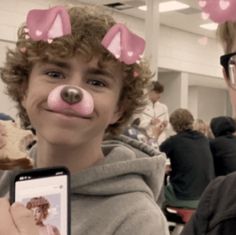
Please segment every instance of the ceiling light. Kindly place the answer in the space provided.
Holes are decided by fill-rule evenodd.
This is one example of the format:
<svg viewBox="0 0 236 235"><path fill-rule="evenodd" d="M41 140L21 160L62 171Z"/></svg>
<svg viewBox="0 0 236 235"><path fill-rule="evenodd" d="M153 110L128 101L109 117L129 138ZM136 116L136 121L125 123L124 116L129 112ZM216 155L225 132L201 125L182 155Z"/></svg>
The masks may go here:
<svg viewBox="0 0 236 235"><path fill-rule="evenodd" d="M216 23L206 23L208 24L204 24L200 25L200 27L205 29L213 31L217 29L218 24Z"/></svg>
<svg viewBox="0 0 236 235"><path fill-rule="evenodd" d="M143 6L139 6L138 9L143 11L147 11L147 6L145 5L141 5Z"/></svg>
<svg viewBox="0 0 236 235"><path fill-rule="evenodd" d="M190 6L181 2L177 1L169 1L167 2L163 2L159 3L159 11L160 13L172 11L175 11L189 8ZM141 6L139 6L138 9L145 11L147 11L147 6L145 5Z"/></svg>

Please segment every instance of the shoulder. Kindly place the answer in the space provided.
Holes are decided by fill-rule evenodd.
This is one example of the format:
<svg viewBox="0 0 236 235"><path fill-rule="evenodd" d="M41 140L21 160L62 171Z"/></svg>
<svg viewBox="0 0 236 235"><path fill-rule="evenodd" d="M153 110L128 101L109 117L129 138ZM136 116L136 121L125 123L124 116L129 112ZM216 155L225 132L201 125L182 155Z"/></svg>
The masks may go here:
<svg viewBox="0 0 236 235"><path fill-rule="evenodd" d="M128 234L145 235L143 234L153 235L157 234L157 230L159 234L166 235L170 234L168 232L168 227L167 222L161 210L154 200L149 200L148 196L146 197L142 197L142 199L140 203L139 199L136 204L136 207L132 210L127 213L126 214L123 221L118 228L115 234L116 235L124 235ZM137 197L136 200L139 198L140 199L141 198Z"/></svg>
<svg viewBox="0 0 236 235"><path fill-rule="evenodd" d="M204 234L208 231L212 230L217 224L219 224L231 216L232 218L232 211L236 211L236 205L235 201L236 195L236 191L232 190L236 184L236 172L225 176L218 177L209 184L202 196L196 212L189 223L185 227L184 231L181 235L198 234Z"/></svg>
<svg viewBox="0 0 236 235"><path fill-rule="evenodd" d="M201 200L201 204L204 204L204 206L207 206L208 210L212 212L218 211L223 209L226 210L228 205L231 209L234 203L229 205L229 201L235 202L236 192L236 190L234 194L231 188L234 188L236 184L236 172L235 172L225 176L217 177L209 184L204 193Z"/></svg>
<svg viewBox="0 0 236 235"><path fill-rule="evenodd" d="M155 107L156 106L163 108L161 109L168 110L168 108L165 104L158 101L158 102L155 103Z"/></svg>

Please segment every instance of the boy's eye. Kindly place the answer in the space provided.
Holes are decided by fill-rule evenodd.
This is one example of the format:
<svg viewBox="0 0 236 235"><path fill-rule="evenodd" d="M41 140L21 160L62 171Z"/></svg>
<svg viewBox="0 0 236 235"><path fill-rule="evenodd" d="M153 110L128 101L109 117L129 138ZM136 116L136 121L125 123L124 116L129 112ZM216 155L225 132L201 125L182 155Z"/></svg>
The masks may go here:
<svg viewBox="0 0 236 235"><path fill-rule="evenodd" d="M103 87L107 87L106 86L105 82L98 80L92 79L94 80L88 80L88 82L87 83L93 86Z"/></svg>
<svg viewBox="0 0 236 235"><path fill-rule="evenodd" d="M66 76L62 73L57 71L50 71L46 72L46 75L52 78L59 79L64 79L65 77Z"/></svg>

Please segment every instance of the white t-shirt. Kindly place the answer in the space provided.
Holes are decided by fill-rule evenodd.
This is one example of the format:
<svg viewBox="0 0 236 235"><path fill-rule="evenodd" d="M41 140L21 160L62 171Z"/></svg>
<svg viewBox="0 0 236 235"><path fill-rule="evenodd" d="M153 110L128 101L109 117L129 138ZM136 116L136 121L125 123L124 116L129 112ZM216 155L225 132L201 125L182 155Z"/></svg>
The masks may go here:
<svg viewBox="0 0 236 235"><path fill-rule="evenodd" d="M158 139L158 144L161 144L167 137L167 133L166 131L170 125L169 124L169 116L168 109L166 105L158 101L154 103L150 101L149 100L147 105L141 114L139 114L140 122L140 127L146 129L148 133L148 128L150 127L151 121L152 119L157 118L161 121L167 121L168 124L166 129L161 133Z"/></svg>

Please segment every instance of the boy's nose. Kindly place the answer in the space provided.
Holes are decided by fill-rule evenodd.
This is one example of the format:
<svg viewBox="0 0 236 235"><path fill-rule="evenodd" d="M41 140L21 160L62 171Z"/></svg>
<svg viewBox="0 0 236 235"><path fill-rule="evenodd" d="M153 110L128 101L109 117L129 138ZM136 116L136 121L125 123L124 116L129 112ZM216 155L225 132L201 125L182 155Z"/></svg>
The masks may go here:
<svg viewBox="0 0 236 235"><path fill-rule="evenodd" d="M61 96L62 100L69 104L72 104L70 105L77 103L81 101L83 97L83 95L80 89L79 89L75 87L69 86L65 86L61 91Z"/></svg>

